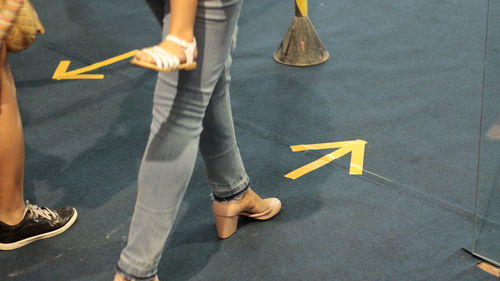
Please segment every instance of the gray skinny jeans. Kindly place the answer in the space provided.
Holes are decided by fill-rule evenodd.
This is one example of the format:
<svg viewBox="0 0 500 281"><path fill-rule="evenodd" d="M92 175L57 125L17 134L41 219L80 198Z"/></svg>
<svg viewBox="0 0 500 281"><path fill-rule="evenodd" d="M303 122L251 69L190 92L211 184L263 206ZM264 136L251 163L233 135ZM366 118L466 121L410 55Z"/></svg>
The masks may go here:
<svg viewBox="0 0 500 281"><path fill-rule="evenodd" d="M138 195L130 228L127 245L122 252L117 267L119 272L131 280L151 280L156 276L159 260L193 171L198 150L202 153L209 182L213 187L215 197L227 197L240 192L248 186L249 180L244 168L236 141L229 97L230 68L231 60L230 53L235 35L237 22L242 4L242 0L199 0L195 29L195 34L198 44L197 68L192 71L184 71L177 73L159 73L154 95L153 114L150 135L140 168L138 180ZM169 19L167 15L164 25L164 30L168 30Z"/></svg>

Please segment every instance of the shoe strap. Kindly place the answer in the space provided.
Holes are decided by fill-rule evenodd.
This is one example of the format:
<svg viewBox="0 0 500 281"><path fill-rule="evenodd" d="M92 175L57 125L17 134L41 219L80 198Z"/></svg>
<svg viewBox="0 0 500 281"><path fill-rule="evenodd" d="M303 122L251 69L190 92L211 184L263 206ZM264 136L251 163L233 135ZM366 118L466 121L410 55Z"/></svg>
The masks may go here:
<svg viewBox="0 0 500 281"><path fill-rule="evenodd" d="M158 46L153 46L155 47L146 48L142 50L145 53L151 57L155 61L155 65L160 68L162 69L169 68L175 68L180 64L179 60L176 56L172 55L162 48Z"/></svg>
<svg viewBox="0 0 500 281"><path fill-rule="evenodd" d="M184 48L184 52L186 57L186 63L189 64L193 63L194 59L194 53L197 47L196 39L193 36L193 41L191 42L187 42L173 35L168 35L165 39L175 43L176 44Z"/></svg>

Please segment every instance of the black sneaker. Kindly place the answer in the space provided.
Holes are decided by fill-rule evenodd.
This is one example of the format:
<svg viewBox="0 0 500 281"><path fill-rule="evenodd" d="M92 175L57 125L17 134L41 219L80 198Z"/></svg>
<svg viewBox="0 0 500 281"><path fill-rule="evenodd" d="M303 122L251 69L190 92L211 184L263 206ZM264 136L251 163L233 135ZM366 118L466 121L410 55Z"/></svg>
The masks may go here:
<svg viewBox="0 0 500 281"><path fill-rule="evenodd" d="M11 250L19 248L37 240L49 238L55 236L64 232L71 227L77 218L77 210L71 207L57 208L53 210L43 207L29 204L26 200L26 206L23 220L19 224L12 226L0 222L0 250Z"/></svg>

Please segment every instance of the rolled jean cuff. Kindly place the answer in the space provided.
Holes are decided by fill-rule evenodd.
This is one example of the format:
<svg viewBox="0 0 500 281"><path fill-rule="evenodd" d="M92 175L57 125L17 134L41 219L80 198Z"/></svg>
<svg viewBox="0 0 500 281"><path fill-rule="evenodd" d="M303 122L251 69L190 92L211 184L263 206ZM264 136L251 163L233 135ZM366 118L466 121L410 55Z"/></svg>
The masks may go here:
<svg viewBox="0 0 500 281"><path fill-rule="evenodd" d="M150 276L146 277L138 277L128 273L121 269L119 265L117 265L116 268L116 272L121 275L125 278L131 281L152 281L159 277L157 275L156 273Z"/></svg>
<svg viewBox="0 0 500 281"><path fill-rule="evenodd" d="M248 183L245 188L229 196L223 197L221 197L217 196L214 192L213 197L213 199L216 201L221 202L225 202L230 201L240 196L245 193L248 189L250 185L249 183Z"/></svg>
<svg viewBox="0 0 500 281"><path fill-rule="evenodd" d="M219 201L220 198L221 200L222 201L227 200L226 198L234 196L236 196L242 193L248 188L250 184L250 180L246 174L240 177L233 183L229 185L221 185L212 183L214 190L213 195L215 199Z"/></svg>

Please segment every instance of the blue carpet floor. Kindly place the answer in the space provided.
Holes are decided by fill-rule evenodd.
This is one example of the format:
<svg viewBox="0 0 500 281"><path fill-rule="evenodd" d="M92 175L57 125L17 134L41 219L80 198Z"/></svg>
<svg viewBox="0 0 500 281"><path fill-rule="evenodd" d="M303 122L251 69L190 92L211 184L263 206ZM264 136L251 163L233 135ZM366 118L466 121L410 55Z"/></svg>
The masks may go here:
<svg viewBox="0 0 500 281"><path fill-rule="evenodd" d="M272 58L293 17L293 1L246 0L241 16L238 43L232 67L232 99L238 139L245 163L256 190L264 196L278 196L285 206L278 217L265 223L242 220L237 234L228 240L218 241L210 211L210 188L199 160L159 269L161 280L266 281L378 280L382 281L499 280L474 267L480 261L463 250L473 239L474 207L476 188L487 1L448 0L309 1L310 17L331 57L326 63L306 69L277 64ZM52 75L60 60L71 60L70 70L82 67L155 43L160 39L160 28L142 1L128 0L47 1L33 0L47 29L31 48L8 57L16 80L25 129L27 158L26 173L26 199L47 206L73 205L78 209L80 217L74 227L61 236L38 242L12 252L0 252L0 281L111 280L119 253L125 243L135 197L137 171L148 133L155 73L132 67L124 61L93 71L107 75L101 80L51 80ZM348 175L349 156L295 180L284 178L285 174L324 155L324 151L291 152L290 145L356 140L367 140L363 176Z"/></svg>

